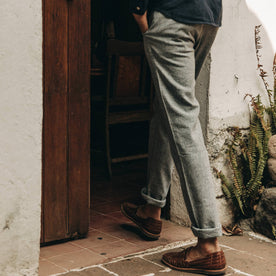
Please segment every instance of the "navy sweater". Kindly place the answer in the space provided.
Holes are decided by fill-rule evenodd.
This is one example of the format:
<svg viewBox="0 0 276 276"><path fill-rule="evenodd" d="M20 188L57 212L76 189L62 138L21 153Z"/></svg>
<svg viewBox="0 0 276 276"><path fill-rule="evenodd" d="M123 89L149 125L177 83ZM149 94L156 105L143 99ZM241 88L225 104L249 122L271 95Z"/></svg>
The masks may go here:
<svg viewBox="0 0 276 276"><path fill-rule="evenodd" d="M179 22L190 24L209 24L215 26L221 26L222 10L222 0L130 0L130 12L138 14L144 14L146 10L154 11L158 11L162 13L165 17L171 18Z"/></svg>

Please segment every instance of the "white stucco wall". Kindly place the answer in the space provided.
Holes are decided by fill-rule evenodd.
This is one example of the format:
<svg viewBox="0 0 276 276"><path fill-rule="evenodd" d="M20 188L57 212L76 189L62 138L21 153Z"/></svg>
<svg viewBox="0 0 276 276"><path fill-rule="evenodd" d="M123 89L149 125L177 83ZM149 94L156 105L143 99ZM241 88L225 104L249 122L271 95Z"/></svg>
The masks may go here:
<svg viewBox="0 0 276 276"><path fill-rule="evenodd" d="M1 0L0 5L0 121L0 253L0 275L8 276L27 275L37 275L39 255L41 196L41 141L42 119L42 12L41 1L31 0Z"/></svg>
<svg viewBox="0 0 276 276"><path fill-rule="evenodd" d="M223 0L223 6L224 10L223 17L223 22L211 52L211 59L209 97L209 117L207 139L207 146L210 158L211 166L226 172L230 169L227 164L225 151L225 141L229 136L226 129L231 126L238 126L244 128L249 127L249 100L244 100L245 93L249 93L253 95L262 94L265 103L266 93L258 72L255 51L255 43L254 30L255 26L262 23L260 18L248 8L245 0ZM183 224L189 224L182 197L180 195L180 189L178 181L174 175L171 191L171 219ZM263 47L262 52L262 62L266 71L270 74L269 82L273 88L272 75L272 65L274 54L271 42L268 36L265 28L261 28L261 34ZM217 200L221 218L221 222L226 225L232 221L232 213L224 199ZM222 194L220 181L214 175L214 180L216 188L216 193L218 197ZM263 4L267 4L265 0Z"/></svg>

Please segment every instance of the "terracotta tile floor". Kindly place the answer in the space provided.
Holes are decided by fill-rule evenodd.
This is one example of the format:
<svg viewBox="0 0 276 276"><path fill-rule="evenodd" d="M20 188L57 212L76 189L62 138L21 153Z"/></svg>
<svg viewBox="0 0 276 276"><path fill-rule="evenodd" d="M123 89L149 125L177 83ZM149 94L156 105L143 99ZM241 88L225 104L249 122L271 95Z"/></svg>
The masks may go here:
<svg viewBox="0 0 276 276"><path fill-rule="evenodd" d="M141 187L145 182L146 163L143 161L135 162L132 164L123 164L116 167L111 181L107 181L102 172L95 169L92 180L90 226L88 234L86 238L49 246L41 247L39 275L41 276L57 274L77 268L85 267L106 262L116 257L130 254L170 243L176 241L188 239L193 237L192 232L187 228L176 225L169 221L163 219L163 229L161 238L156 241L145 241L142 237L137 227L121 214L120 209L120 203L126 200L136 203L140 203L143 201L139 197Z"/></svg>

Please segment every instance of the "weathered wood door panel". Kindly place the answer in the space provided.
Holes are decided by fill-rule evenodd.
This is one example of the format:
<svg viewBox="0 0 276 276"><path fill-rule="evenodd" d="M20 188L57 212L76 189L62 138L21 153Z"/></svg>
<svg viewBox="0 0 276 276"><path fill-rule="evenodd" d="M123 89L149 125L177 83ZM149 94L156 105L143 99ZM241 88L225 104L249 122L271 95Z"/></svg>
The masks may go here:
<svg viewBox="0 0 276 276"><path fill-rule="evenodd" d="M90 85L90 55L91 51L90 44L91 37L90 32L90 18L91 14L90 5L90 0L77 0L77 4L72 0L69 4L69 56L69 88L68 99L69 109L68 126L69 124L68 133L69 137L68 142L69 147L68 172L69 201L72 208L69 208L69 229L70 233L79 233L81 236L87 232L89 220L89 201L90 193L88 189L90 176L90 165L89 161L90 157L90 93L89 89Z"/></svg>
<svg viewBox="0 0 276 276"><path fill-rule="evenodd" d="M43 44L44 54L44 86L43 147L43 170L41 243L68 238L77 235L83 235L88 231L89 217L90 149L90 79L89 75L90 67L90 0L44 0L43 6L44 22L44 40Z"/></svg>

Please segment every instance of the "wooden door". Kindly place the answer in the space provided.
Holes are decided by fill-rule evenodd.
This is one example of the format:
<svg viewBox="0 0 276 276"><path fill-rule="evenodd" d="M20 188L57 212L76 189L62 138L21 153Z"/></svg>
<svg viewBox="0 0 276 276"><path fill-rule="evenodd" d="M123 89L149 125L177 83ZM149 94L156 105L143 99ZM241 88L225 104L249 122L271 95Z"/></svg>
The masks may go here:
<svg viewBox="0 0 276 276"><path fill-rule="evenodd" d="M69 238L75 236L83 236L87 233L89 224L90 150L90 42L90 18L90 0L43 0L43 29L44 33L43 50L44 71L43 120L43 170L41 239L42 243Z"/></svg>

